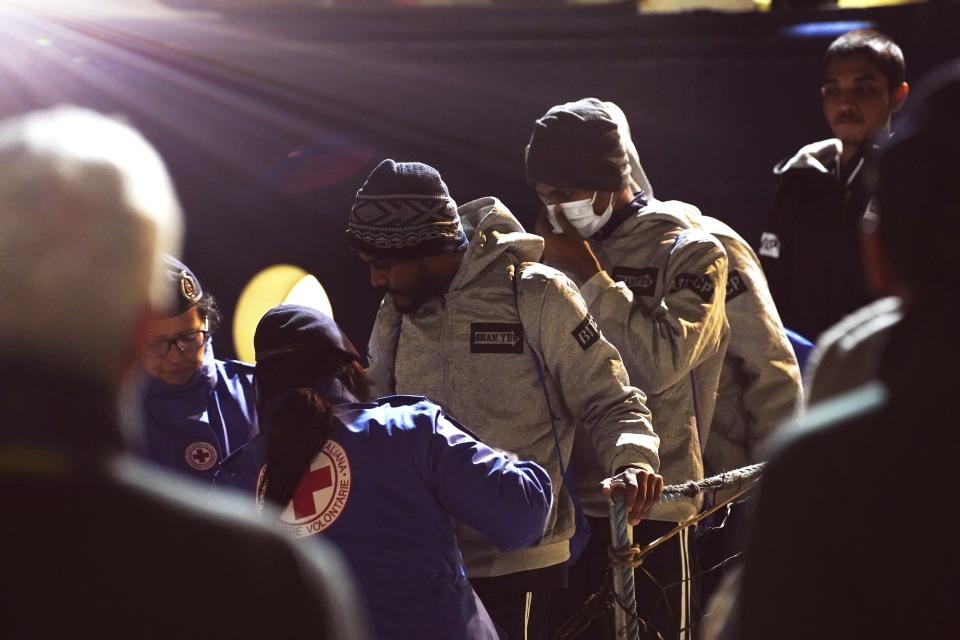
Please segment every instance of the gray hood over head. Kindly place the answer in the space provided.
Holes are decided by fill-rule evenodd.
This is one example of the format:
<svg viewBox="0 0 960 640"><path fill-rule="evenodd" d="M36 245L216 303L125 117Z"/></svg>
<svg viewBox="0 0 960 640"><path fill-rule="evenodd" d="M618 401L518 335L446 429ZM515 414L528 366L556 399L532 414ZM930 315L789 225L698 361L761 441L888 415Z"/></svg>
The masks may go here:
<svg viewBox="0 0 960 640"><path fill-rule="evenodd" d="M460 267L450 286L450 291L455 291L466 287L500 257L505 254L510 254L515 258L514 263L537 262L543 254L544 242L541 237L525 231L516 218L500 200L494 197L484 197L459 206L458 211L465 232L470 242Z"/></svg>
<svg viewBox="0 0 960 640"><path fill-rule="evenodd" d="M652 202L654 196L653 188L640 162L636 146L632 139L631 132L625 114L619 106L612 102L607 101L603 103L617 125L620 138L628 159L630 172L628 180L632 191L642 190Z"/></svg>

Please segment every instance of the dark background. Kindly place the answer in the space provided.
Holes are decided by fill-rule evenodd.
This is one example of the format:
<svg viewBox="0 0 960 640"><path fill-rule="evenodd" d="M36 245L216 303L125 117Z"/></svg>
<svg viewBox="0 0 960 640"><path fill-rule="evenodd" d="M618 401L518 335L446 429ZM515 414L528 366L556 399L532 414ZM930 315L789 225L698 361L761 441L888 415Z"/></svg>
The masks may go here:
<svg viewBox="0 0 960 640"><path fill-rule="evenodd" d="M521 155L533 121L554 104L588 96L615 101L626 111L642 161L659 199L682 199L727 222L755 245L773 189L771 165L804 144L830 135L821 115L818 91L821 57L832 37L865 21L899 41L906 55L909 81L960 52L960 4L928 4L859 11L809 10L786 13L638 15L632 4L585 7L398 8L362 11L210 11L210 2L167 0L155 15L114 16L66 15L25 6L0 10L0 116L67 101L126 116L160 149L173 174L187 214L185 259L230 316L243 285L258 271L274 263L293 263L316 275L330 295L336 317L357 345L365 345L380 296L369 287L365 268L343 245L343 230L354 192L379 159L420 160L438 167L459 204L484 195L498 195L529 228L538 201L524 181ZM220 356L233 355L228 321L217 344Z"/></svg>

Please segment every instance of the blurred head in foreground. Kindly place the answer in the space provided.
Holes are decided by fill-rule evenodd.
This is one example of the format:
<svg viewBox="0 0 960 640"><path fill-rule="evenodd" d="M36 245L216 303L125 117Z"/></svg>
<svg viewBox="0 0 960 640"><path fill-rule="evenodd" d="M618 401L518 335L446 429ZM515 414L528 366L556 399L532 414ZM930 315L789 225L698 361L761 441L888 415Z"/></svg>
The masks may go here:
<svg viewBox="0 0 960 640"><path fill-rule="evenodd" d="M181 239L181 213L173 187L159 154L137 131L122 122L78 107L62 107L33 113L0 123L0 300L0 353L31 361L65 363L115 387L136 361L140 337L157 312L166 310L171 301L163 267L163 254L178 252Z"/></svg>

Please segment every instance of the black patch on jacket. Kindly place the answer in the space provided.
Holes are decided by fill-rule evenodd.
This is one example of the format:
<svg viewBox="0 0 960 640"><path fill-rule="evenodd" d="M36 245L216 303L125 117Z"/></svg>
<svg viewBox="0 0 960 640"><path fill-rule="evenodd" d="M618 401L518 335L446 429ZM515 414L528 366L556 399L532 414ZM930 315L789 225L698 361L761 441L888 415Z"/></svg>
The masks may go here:
<svg viewBox="0 0 960 640"><path fill-rule="evenodd" d="M618 266L613 269L612 275L614 280L622 282L636 294L646 296L653 296L655 293L656 285L659 269L655 267L639 268L622 267Z"/></svg>
<svg viewBox="0 0 960 640"><path fill-rule="evenodd" d="M524 353L524 339L523 328L520 323L471 323L471 338L470 349L471 353L486 353L519 354Z"/></svg>
<svg viewBox="0 0 960 640"><path fill-rule="evenodd" d="M714 282L710 279L704 276L697 276L687 273L680 273L674 278L670 288L669 293L673 293L683 289L687 289L693 292L705 302L710 302L713 298L715 286Z"/></svg>
<svg viewBox="0 0 960 640"><path fill-rule="evenodd" d="M726 290L726 300L729 301L735 298L748 290L747 284L737 270L729 272Z"/></svg>
<svg viewBox="0 0 960 640"><path fill-rule="evenodd" d="M583 320L572 332L573 336L584 351L588 349L600 339L600 330L594 318L588 313Z"/></svg>

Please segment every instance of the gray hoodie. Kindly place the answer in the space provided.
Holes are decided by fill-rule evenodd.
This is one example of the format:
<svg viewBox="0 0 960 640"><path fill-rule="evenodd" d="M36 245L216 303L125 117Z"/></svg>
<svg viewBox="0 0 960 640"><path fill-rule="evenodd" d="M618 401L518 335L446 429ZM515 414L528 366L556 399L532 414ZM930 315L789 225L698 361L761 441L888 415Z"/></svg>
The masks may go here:
<svg viewBox="0 0 960 640"><path fill-rule="evenodd" d="M687 205L677 201L664 202L654 201L618 226L607 238L590 240L603 271L581 286L582 294L603 332L621 352L632 382L647 392L656 430L660 438L661 473L667 484L703 479L702 447L708 442L721 368L730 331L723 308L727 283L727 256L719 240L689 224ZM578 446L577 462L578 484L588 514L601 515L597 492L590 487L595 483L596 469L589 470L589 455L579 455L585 447ZM699 509L700 499L657 503L647 517L651 519L676 522L692 517Z"/></svg>
<svg viewBox="0 0 960 640"><path fill-rule="evenodd" d="M379 311L369 345L370 375L376 393L411 393L427 395L489 445L537 462L549 471L554 484L554 502L540 546L502 553L480 534L461 525L457 531L470 577L491 577L555 565L569 558L568 541L574 530L573 504L561 479L559 453L565 466L570 461L576 419L593 446L604 477L629 464L654 471L659 467L657 435L653 432L644 394L631 386L617 350L600 334L574 284L559 271L534 263L542 255L543 239L525 232L510 212L495 198L485 198L460 206L459 213L471 243L446 294L430 301L414 314L400 315L387 295ZM555 435L543 389L544 383L557 419ZM543 381L530 351L531 344L541 359L546 375ZM513 279L518 270L521 276L515 293Z"/></svg>
<svg viewBox="0 0 960 640"><path fill-rule="evenodd" d="M702 215L696 207L691 206L685 211L691 224L710 233L720 240L728 256L728 275L725 307L730 329L730 339L720 378L717 402L708 444L704 452L706 471L708 475L756 463L758 446L770 433L802 407L803 393L799 366L772 298L758 258L748 243L731 228L718 219Z"/></svg>

